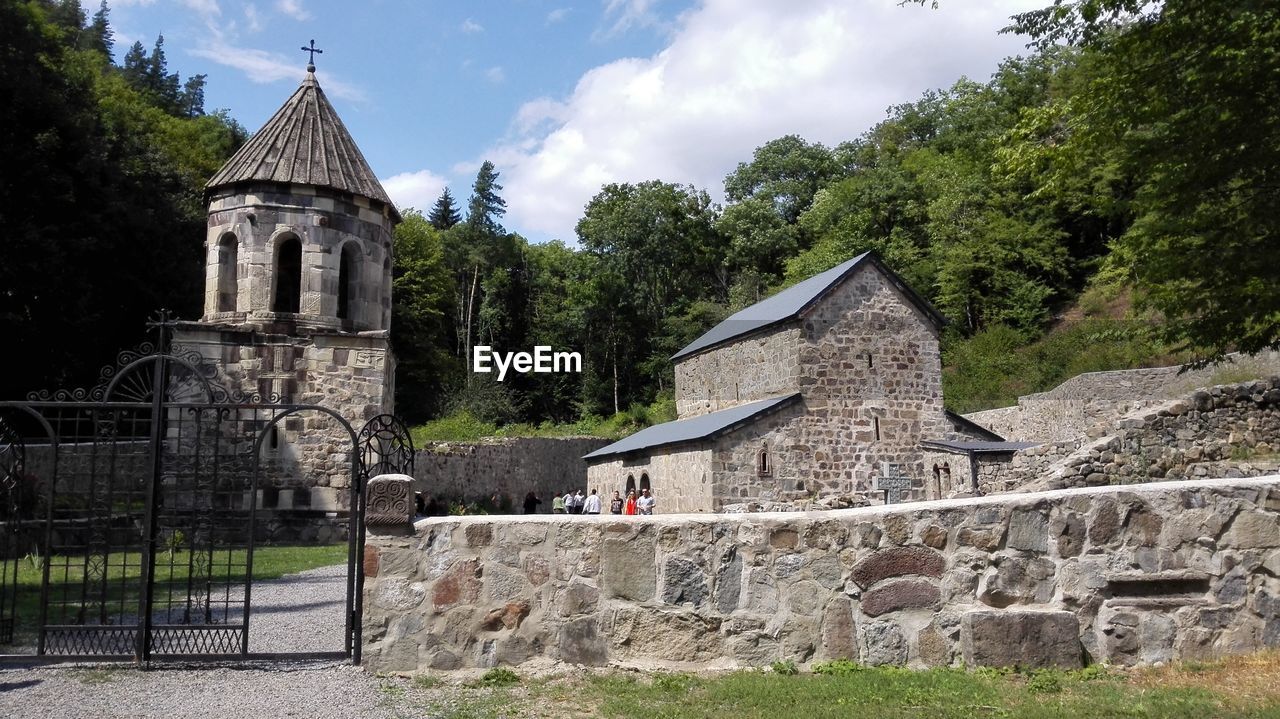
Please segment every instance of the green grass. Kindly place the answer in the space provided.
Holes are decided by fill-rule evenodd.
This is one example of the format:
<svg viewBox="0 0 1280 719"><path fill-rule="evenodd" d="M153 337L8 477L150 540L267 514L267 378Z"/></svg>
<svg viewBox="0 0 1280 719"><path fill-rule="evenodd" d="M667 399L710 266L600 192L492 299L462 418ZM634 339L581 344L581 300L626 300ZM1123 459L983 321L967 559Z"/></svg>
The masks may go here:
<svg viewBox="0 0 1280 719"><path fill-rule="evenodd" d="M20 639L29 639L39 625L43 562L50 562L50 595L54 601L69 597L71 607L78 607L77 597L86 572L84 557L62 556L47 558L30 555L20 561L18 567L17 620L16 630ZM310 569L344 563L347 559L347 544L318 546L268 546L255 548L253 574L255 580L268 580ZM141 570L139 553L133 552L109 556L106 578L109 613L136 611ZM156 597L162 599L171 596L185 596L189 574L190 553L175 547L173 553L163 548L156 557ZM242 550L223 550L213 554L214 577L216 581L243 582L246 552Z"/></svg>
<svg viewBox="0 0 1280 719"><path fill-rule="evenodd" d="M778 719L785 717L832 719L849 717L954 719L991 717L1041 719L1179 719L1280 717L1280 652L1266 652L1214 662L1177 664L1157 669L1111 670L1096 666L1077 671L1042 671L872 668L845 661L821 664L795 674L775 671L742 671L720 674L696 674L671 672L597 671L531 679L516 684L478 681L461 688L440 687L437 683L403 680L405 704L443 716L494 719L498 717L602 717L616 719Z"/></svg>
<svg viewBox="0 0 1280 719"><path fill-rule="evenodd" d="M636 404L609 417L589 415L575 422L560 423L544 422L538 424L518 423L500 426L476 417L465 409L412 428L410 432L415 445L420 447L429 442L473 442L488 438L546 437L550 438L584 436L619 439L646 427L676 419L674 397L668 394L647 405Z"/></svg>

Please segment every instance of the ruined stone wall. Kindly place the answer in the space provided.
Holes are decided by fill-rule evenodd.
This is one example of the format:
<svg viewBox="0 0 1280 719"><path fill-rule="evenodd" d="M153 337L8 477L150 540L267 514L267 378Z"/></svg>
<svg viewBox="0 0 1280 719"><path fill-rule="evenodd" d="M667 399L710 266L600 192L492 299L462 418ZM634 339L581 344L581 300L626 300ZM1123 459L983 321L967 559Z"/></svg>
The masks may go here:
<svg viewBox="0 0 1280 719"><path fill-rule="evenodd" d="M587 464L580 457L607 444L609 440L587 437L567 438L518 438L490 439L479 442L432 442L417 450L414 465L415 490L448 502L481 503L488 505L495 494L499 497L498 508L521 513L523 500L529 491L534 491L543 502L539 512L550 513L552 497L572 489L588 490ZM593 481L590 485L604 491L603 483Z"/></svg>
<svg viewBox="0 0 1280 719"><path fill-rule="evenodd" d="M1280 645L1280 475L1263 479L1200 481L1083 489L801 514L674 515L636 518L439 518L418 521L411 536L370 535L365 556L364 662L374 672L514 665L542 658L577 664L685 668L764 666L779 659L806 662L845 658L872 665L943 666L962 665L1079 666L1086 661L1131 664L1203 659Z"/></svg>
<svg viewBox="0 0 1280 719"><path fill-rule="evenodd" d="M798 378L801 372L798 362L801 332L796 322L792 322L779 328L735 341L731 344L680 360L675 364L675 391L678 416L683 419L725 409L744 403L799 392Z"/></svg>
<svg viewBox="0 0 1280 719"><path fill-rule="evenodd" d="M1127 413L1157 405L1189 393L1197 388L1280 374L1280 352L1265 352L1254 356L1232 355L1222 362L1200 369L1183 372L1179 366L1085 373L1072 378L1045 392L1020 397L1016 406L971 413L965 416L1012 441L1065 441L1086 436L1098 436L1097 423L1107 423Z"/></svg>
<svg viewBox="0 0 1280 719"><path fill-rule="evenodd" d="M1268 379L1195 391L1190 396L1131 414L1118 420L1106 434L1079 447L1047 468L1031 464L1021 472L1008 471L1003 485L993 485L993 490L1018 491L1113 484L1129 484L1167 479L1224 476L1228 477L1255 476L1272 472L1280 462L1280 376Z"/></svg>

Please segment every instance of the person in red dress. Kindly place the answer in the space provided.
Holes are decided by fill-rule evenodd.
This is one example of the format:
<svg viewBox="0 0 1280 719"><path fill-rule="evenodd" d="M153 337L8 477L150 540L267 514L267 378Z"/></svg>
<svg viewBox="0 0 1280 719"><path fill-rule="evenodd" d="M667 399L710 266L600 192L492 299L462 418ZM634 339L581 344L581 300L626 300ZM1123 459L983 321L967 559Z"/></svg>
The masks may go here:
<svg viewBox="0 0 1280 719"><path fill-rule="evenodd" d="M637 515L637 500L634 490L629 490L624 507L624 515Z"/></svg>

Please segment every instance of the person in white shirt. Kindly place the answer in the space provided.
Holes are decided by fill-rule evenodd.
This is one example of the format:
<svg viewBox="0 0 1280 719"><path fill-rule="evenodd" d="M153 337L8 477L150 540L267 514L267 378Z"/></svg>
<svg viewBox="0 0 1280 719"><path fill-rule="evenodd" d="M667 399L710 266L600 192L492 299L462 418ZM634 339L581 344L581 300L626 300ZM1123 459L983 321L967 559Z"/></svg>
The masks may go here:
<svg viewBox="0 0 1280 719"><path fill-rule="evenodd" d="M601 501L595 489L592 489L590 495L584 500L583 511L584 514L591 514L598 515L601 511Z"/></svg>
<svg viewBox="0 0 1280 719"><path fill-rule="evenodd" d="M568 514L574 514L573 504L573 500L574 496L572 491L567 491L563 498L565 506L565 512Z"/></svg>
<svg viewBox="0 0 1280 719"><path fill-rule="evenodd" d="M649 489L645 488L637 502L638 511L640 515L652 515L656 501L651 494Z"/></svg>

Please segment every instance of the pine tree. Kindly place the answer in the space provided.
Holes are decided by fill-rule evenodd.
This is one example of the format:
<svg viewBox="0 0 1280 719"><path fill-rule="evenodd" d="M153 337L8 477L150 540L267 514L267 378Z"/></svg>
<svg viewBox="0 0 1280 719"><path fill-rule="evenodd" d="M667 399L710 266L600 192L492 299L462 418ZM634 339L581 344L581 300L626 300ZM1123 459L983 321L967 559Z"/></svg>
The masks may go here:
<svg viewBox="0 0 1280 719"><path fill-rule="evenodd" d="M469 201L468 208L467 224L474 229L483 230L493 235L502 234L504 230L498 222L498 218L505 214L506 202L497 193L504 188L496 182L499 175L491 161L486 160L481 166L473 186L473 193Z"/></svg>
<svg viewBox="0 0 1280 719"><path fill-rule="evenodd" d="M106 0L102 0L99 9L94 15L87 31L88 48L98 50L110 58L113 50L113 33L109 24L109 10Z"/></svg>
<svg viewBox="0 0 1280 719"><path fill-rule="evenodd" d="M207 75L203 74L197 74L188 78L179 97L179 107L182 115L189 117L199 117L204 115L204 90Z"/></svg>
<svg viewBox="0 0 1280 719"><path fill-rule="evenodd" d="M461 222L461 216L448 187L445 187L428 216L428 221L435 229L443 231Z"/></svg>

